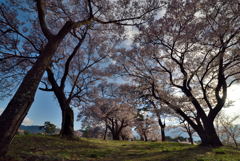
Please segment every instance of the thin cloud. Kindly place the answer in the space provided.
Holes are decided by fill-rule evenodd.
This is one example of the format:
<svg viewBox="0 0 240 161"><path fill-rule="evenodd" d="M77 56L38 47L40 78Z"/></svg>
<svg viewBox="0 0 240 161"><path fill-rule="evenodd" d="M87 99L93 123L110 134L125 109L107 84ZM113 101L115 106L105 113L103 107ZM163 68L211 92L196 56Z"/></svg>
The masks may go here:
<svg viewBox="0 0 240 161"><path fill-rule="evenodd" d="M31 118L26 117L25 118L22 123L22 125L28 126L33 125L33 120L29 119Z"/></svg>

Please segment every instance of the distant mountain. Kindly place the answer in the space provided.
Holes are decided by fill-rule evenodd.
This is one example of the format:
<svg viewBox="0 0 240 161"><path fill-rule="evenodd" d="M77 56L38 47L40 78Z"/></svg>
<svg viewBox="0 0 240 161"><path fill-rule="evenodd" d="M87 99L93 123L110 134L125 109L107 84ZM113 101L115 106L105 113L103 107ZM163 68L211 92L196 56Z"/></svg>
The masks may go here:
<svg viewBox="0 0 240 161"><path fill-rule="evenodd" d="M21 130L22 130L26 131L32 134L44 133L44 129L43 126L36 125L30 126L21 125L19 128ZM56 128L56 130L54 134L59 134L60 133L60 129Z"/></svg>
<svg viewBox="0 0 240 161"><path fill-rule="evenodd" d="M36 126L38 125L30 126L26 126L22 125L18 128L21 130L23 130L33 134L41 133L45 133L44 132L43 126Z"/></svg>

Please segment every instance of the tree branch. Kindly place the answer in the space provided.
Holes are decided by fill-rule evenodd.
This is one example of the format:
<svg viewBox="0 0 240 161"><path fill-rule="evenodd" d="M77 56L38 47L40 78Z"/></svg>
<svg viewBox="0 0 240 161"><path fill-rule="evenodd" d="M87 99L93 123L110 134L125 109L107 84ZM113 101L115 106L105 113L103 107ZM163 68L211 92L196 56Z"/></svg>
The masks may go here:
<svg viewBox="0 0 240 161"><path fill-rule="evenodd" d="M75 47L73 51L69 57L66 62L63 76L61 80L60 88L63 89L64 89L66 79L69 71L69 67L71 62L73 58L76 54L78 50L83 42L85 38L87 32L86 30L81 38L80 38L78 43Z"/></svg>
<svg viewBox="0 0 240 161"><path fill-rule="evenodd" d="M45 1L44 3L43 0L36 0L37 2L37 6L38 16L41 28L43 33L48 40L52 39L54 36L50 31L47 26L45 18L44 5Z"/></svg>

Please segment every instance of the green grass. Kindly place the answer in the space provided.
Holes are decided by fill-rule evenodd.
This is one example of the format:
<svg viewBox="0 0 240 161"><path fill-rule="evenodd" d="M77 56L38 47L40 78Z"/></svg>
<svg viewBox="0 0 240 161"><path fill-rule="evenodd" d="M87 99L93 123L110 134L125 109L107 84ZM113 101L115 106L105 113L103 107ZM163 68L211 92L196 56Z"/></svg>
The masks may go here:
<svg viewBox="0 0 240 161"><path fill-rule="evenodd" d="M126 141L107 141L95 139L87 139L85 138L77 139L73 141L61 139L56 136L27 135L27 136L21 135L23 136L16 136L10 147L6 158L2 160L7 161L7 160L14 161L240 161L240 151L231 147L209 148L177 143L168 143L170 142L162 143L158 142Z"/></svg>

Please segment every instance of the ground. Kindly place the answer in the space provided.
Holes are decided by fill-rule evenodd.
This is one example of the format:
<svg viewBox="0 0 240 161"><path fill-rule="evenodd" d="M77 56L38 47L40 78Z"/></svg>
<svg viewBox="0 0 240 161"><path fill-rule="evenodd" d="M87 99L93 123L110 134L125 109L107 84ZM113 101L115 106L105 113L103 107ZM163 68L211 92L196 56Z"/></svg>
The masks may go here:
<svg viewBox="0 0 240 161"><path fill-rule="evenodd" d="M56 136L30 135L23 135L19 136L16 136L10 147L9 151L6 158L5 158L0 161L240 161L240 150L235 149L230 147L210 148L193 145L165 142L167 143L155 142L129 141L107 141L95 139L80 138L73 141L62 139Z"/></svg>

